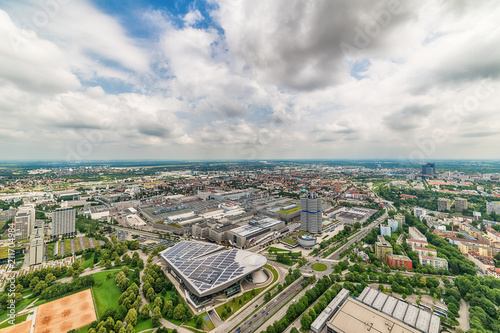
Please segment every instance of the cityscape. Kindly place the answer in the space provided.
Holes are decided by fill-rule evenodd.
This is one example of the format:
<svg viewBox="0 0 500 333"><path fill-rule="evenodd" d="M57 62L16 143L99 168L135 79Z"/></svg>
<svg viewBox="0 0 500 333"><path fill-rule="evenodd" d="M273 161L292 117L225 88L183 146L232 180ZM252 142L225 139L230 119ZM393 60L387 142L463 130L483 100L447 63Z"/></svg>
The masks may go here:
<svg viewBox="0 0 500 333"><path fill-rule="evenodd" d="M267 0L135 0L0 0L0 321L0 333L500 333L500 75L500 5L497 1Z"/></svg>

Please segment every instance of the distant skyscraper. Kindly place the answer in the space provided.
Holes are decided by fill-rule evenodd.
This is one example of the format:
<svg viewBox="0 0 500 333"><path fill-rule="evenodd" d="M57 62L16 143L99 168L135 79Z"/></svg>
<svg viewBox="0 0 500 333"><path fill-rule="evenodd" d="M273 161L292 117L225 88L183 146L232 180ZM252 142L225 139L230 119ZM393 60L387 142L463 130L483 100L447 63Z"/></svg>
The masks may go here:
<svg viewBox="0 0 500 333"><path fill-rule="evenodd" d="M43 260L44 254L44 221L37 221L33 223L33 229L30 236L29 263L30 265L41 264Z"/></svg>
<svg viewBox="0 0 500 333"><path fill-rule="evenodd" d="M451 202L449 199L445 198L438 198L437 205L438 203L438 211L445 211L450 210L451 206Z"/></svg>
<svg viewBox="0 0 500 333"><path fill-rule="evenodd" d="M301 198L301 230L310 232L311 233L320 233L322 230L322 202L321 198L317 197L316 192L308 192L307 195Z"/></svg>
<svg viewBox="0 0 500 333"><path fill-rule="evenodd" d="M75 209L71 208L62 208L54 211L52 218L52 238L60 235L65 236L70 236L75 234Z"/></svg>
<svg viewBox="0 0 500 333"><path fill-rule="evenodd" d="M25 204L19 208L16 214L14 219L15 225L15 239L16 241L29 238L35 219L35 208L34 204Z"/></svg>
<svg viewBox="0 0 500 333"><path fill-rule="evenodd" d="M391 228L390 226L381 224L380 227L380 234L383 236L388 235L386 236L391 236Z"/></svg>
<svg viewBox="0 0 500 333"><path fill-rule="evenodd" d="M495 214L500 214L500 202L487 202L486 205L486 209L488 214L490 214L493 212L497 213Z"/></svg>
<svg viewBox="0 0 500 333"><path fill-rule="evenodd" d="M455 210L458 212L462 212L468 208L468 204L467 199L461 198L456 198L455 201Z"/></svg>
<svg viewBox="0 0 500 333"><path fill-rule="evenodd" d="M435 163L428 163L424 165L422 165L422 174L425 175L435 175Z"/></svg>

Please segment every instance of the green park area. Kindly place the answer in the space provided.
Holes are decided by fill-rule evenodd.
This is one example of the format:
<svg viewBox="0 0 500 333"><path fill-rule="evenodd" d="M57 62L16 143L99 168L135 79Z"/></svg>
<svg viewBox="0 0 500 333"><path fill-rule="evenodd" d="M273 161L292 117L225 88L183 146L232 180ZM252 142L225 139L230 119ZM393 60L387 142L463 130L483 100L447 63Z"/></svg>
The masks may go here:
<svg viewBox="0 0 500 333"><path fill-rule="evenodd" d="M320 263L315 263L311 265L311 268L316 271L325 271L327 268L328 267L324 264Z"/></svg>

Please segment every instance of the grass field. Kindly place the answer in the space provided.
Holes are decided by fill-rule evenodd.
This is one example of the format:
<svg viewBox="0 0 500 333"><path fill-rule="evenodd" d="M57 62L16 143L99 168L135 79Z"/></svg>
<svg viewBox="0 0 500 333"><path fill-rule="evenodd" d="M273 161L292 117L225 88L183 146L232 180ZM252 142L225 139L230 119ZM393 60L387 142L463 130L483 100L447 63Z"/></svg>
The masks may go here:
<svg viewBox="0 0 500 333"><path fill-rule="evenodd" d="M325 271L327 268L328 267L324 264L320 263L315 263L311 265L311 268L316 271Z"/></svg>
<svg viewBox="0 0 500 333"><path fill-rule="evenodd" d="M135 331L136 332L140 332L148 329L152 329L153 327L151 318L145 319L145 320L138 316L138 318L136 326L134 327Z"/></svg>
<svg viewBox="0 0 500 333"><path fill-rule="evenodd" d="M87 249L91 248L91 244L90 243L89 238L85 237L83 239L85 247L85 249Z"/></svg>
<svg viewBox="0 0 500 333"><path fill-rule="evenodd" d="M83 268L87 268L91 267L94 263L93 264L94 254L92 254L92 257L91 255L90 259L83 261L81 265L82 265Z"/></svg>
<svg viewBox="0 0 500 333"><path fill-rule="evenodd" d="M106 276L110 273L108 271L104 271L99 273L93 274L95 281L102 283L102 285L93 287L94 298L99 316L100 318L109 307L118 308L118 299L122 294L117 286L114 278L106 280Z"/></svg>
<svg viewBox="0 0 500 333"><path fill-rule="evenodd" d="M71 254L72 253L71 248L71 240L69 239L64 239L65 255Z"/></svg>
<svg viewBox="0 0 500 333"><path fill-rule="evenodd" d="M23 322L27 320L26 319L28 315L28 313L24 314L20 316L17 316L14 321L15 324L18 324ZM0 329L5 328L11 326L9 323L9 321L5 321L4 323L0 324Z"/></svg>
<svg viewBox="0 0 500 333"><path fill-rule="evenodd" d="M75 237L74 240L75 252L81 251L82 250L81 247L80 241L78 237Z"/></svg>
<svg viewBox="0 0 500 333"><path fill-rule="evenodd" d="M56 243L51 243L47 245L47 256L49 260L52 259L53 259L54 255L53 256L53 252L55 244Z"/></svg>

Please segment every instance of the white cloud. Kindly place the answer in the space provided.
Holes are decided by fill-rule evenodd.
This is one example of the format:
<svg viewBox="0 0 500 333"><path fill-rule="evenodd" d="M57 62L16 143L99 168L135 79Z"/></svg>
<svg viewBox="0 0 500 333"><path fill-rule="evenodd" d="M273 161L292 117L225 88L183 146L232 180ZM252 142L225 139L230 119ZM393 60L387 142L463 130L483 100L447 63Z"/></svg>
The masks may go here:
<svg viewBox="0 0 500 333"><path fill-rule="evenodd" d="M500 101L500 56L499 52L500 34L496 18L500 16L500 9L494 1L474 4L425 2L412 4L402 12L391 16L390 21L353 57L346 57L338 45L344 41L354 45L357 32L373 23L373 14L387 9L387 4L368 1L291 1L255 2L239 0L219 2L211 14L220 27L197 28L206 19L193 3L188 12L177 17L181 26L174 24L169 13L149 8L138 16L151 31L150 38L135 38L127 29L128 24L100 11L88 1L71 2L61 7L46 26L32 34L22 30L22 16L30 17L35 3L11 4L0 16L0 137L10 144L1 147L0 156L64 158L68 146L74 148L94 135L100 140L84 158L301 158L408 157L416 151L428 158L451 157L494 157L500 114L496 111ZM24 42L13 48L9 36L22 36ZM438 131L445 132L445 139L428 141ZM476 97L479 86L482 94L474 107L466 107ZM489 77L487 89L480 85Z"/></svg>

